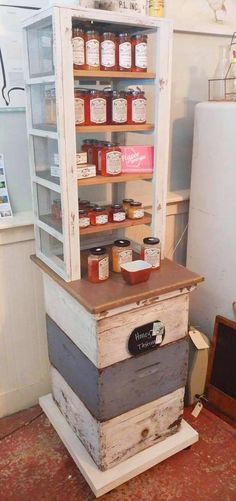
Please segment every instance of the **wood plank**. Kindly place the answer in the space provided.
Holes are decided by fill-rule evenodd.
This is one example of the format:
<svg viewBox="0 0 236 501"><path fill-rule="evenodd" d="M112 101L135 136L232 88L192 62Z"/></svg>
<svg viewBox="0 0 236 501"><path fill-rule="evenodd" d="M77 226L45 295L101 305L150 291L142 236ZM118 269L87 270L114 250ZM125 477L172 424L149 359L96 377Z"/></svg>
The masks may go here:
<svg viewBox="0 0 236 501"><path fill-rule="evenodd" d="M108 132L132 132L149 131L153 131L154 129L154 125L150 123L145 124L123 125L94 125L86 126L76 125L76 132L79 133L88 133L90 134Z"/></svg>
<svg viewBox="0 0 236 501"><path fill-rule="evenodd" d="M39 399L39 403L70 454L91 488L96 497L98 497L108 492L166 459L197 442L199 437L197 432L183 420L178 432L162 441L115 466L111 469L104 472L100 471L79 439L69 425L58 408L50 394Z"/></svg>
<svg viewBox="0 0 236 501"><path fill-rule="evenodd" d="M137 80L141 79L142 80L146 79L147 80L151 80L156 78L156 76L155 72L131 72L111 71L107 71L95 70L91 71L85 70L75 70L74 68L74 78L77 79L85 78L88 79L117 79L121 80L125 79L132 80Z"/></svg>
<svg viewBox="0 0 236 501"><path fill-rule="evenodd" d="M110 184L119 183L130 182L138 180L148 180L152 179L153 174L151 173L145 173L139 172L141 173L129 174L122 174L118 176L98 176L91 178L83 179L79 179L78 182L78 186L82 186L80 187L87 186L97 185Z"/></svg>

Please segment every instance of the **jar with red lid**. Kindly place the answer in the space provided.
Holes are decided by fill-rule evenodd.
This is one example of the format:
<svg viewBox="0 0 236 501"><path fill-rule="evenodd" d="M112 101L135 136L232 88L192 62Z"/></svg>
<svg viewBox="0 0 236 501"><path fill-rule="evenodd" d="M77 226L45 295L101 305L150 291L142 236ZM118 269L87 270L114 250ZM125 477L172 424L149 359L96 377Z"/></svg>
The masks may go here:
<svg viewBox="0 0 236 501"><path fill-rule="evenodd" d="M79 204L79 209L82 210L86 210L87 206L89 205L89 201L87 200L80 200L80 198L78 202Z"/></svg>
<svg viewBox="0 0 236 501"><path fill-rule="evenodd" d="M120 33L118 37L118 67L119 71L131 71L132 65L132 53L131 38L129 34L127 33Z"/></svg>
<svg viewBox="0 0 236 501"><path fill-rule="evenodd" d="M142 203L137 201L132 201L134 202L130 202L127 213L127 217L130 219L141 219L143 216L144 218L144 210L142 206Z"/></svg>
<svg viewBox="0 0 236 501"><path fill-rule="evenodd" d="M103 92L95 89L94 89L90 91L89 105L90 115L90 125L95 125L106 124L107 116L107 101L105 96Z"/></svg>
<svg viewBox="0 0 236 501"><path fill-rule="evenodd" d="M146 123L146 107L147 101L145 96L144 91L138 90L131 90L126 93L128 106L128 124L142 124Z"/></svg>
<svg viewBox="0 0 236 501"><path fill-rule="evenodd" d="M76 125L89 125L90 123L89 108L89 90L81 88L82 89L75 89L74 91L75 113L75 121Z"/></svg>
<svg viewBox="0 0 236 501"><path fill-rule="evenodd" d="M143 34L137 34L132 37L132 54L133 58L132 71L137 72L146 72L147 70L147 35Z"/></svg>
<svg viewBox="0 0 236 501"><path fill-rule="evenodd" d="M124 221L126 218L126 214L125 210L121 204L112 204L109 213L109 222L114 223L118 223Z"/></svg>
<svg viewBox="0 0 236 501"><path fill-rule="evenodd" d="M95 207L92 211L90 217L90 221L91 225L95 226L98 225L103 225L108 223L108 211L105 209L101 207Z"/></svg>
<svg viewBox="0 0 236 501"><path fill-rule="evenodd" d="M117 69L116 60L116 37L114 33L110 32L105 32L101 35L100 42L100 54L101 70L106 71L114 71Z"/></svg>
<svg viewBox="0 0 236 501"><path fill-rule="evenodd" d="M88 278L90 282L95 283L99 283L104 281L109 278L109 257L106 251L106 247L98 247L90 249L90 253L88 259Z"/></svg>
<svg viewBox="0 0 236 501"><path fill-rule="evenodd" d="M108 87L103 89L104 95L106 99L107 103L107 118L106 122L107 124L111 124L112 120L112 102L113 90L110 88Z"/></svg>
<svg viewBox="0 0 236 501"><path fill-rule="evenodd" d="M122 171L122 158L121 149L114 143L107 143L100 151L98 157L99 166L98 171L102 176L113 176L120 175Z"/></svg>
<svg viewBox="0 0 236 501"><path fill-rule="evenodd" d="M161 265L161 249L160 240L157 238L153 237L143 238L143 244L141 248L141 259L151 264L153 269L159 269Z"/></svg>
<svg viewBox="0 0 236 501"><path fill-rule="evenodd" d="M80 210L79 211L79 227L81 228L85 228L89 226L90 226L90 219L86 210L84 209Z"/></svg>
<svg viewBox="0 0 236 501"><path fill-rule="evenodd" d="M88 30L85 34L85 64L84 69L89 70L99 70L100 68L100 37L98 32L94 30Z"/></svg>
<svg viewBox="0 0 236 501"><path fill-rule="evenodd" d="M85 37L83 29L79 27L74 27L72 33L72 39L73 61L73 65L74 69L84 69L85 61Z"/></svg>
<svg viewBox="0 0 236 501"><path fill-rule="evenodd" d="M113 91L111 104L112 114L112 124L126 124L127 122L127 115L128 111L127 104L127 100L126 93L123 91L117 92L119 91Z"/></svg>

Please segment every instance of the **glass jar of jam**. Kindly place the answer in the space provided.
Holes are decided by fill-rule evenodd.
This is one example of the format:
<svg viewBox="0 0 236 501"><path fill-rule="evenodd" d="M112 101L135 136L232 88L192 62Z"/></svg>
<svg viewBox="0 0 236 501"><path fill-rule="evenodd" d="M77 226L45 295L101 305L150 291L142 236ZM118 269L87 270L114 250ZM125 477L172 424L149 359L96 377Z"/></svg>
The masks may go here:
<svg viewBox="0 0 236 501"><path fill-rule="evenodd" d="M83 139L83 143L81 149L81 150L87 153L87 162L89 163L93 163L92 160L92 155L94 140L89 139L85 139L84 141Z"/></svg>
<svg viewBox="0 0 236 501"><path fill-rule="evenodd" d="M87 70L99 70L100 68L100 39L99 34L97 31L91 30L87 30L85 36L85 64L84 68Z"/></svg>
<svg viewBox="0 0 236 501"><path fill-rule="evenodd" d="M127 33L123 33L118 35L118 67L119 71L131 71L132 65L132 55L131 38L129 34Z"/></svg>
<svg viewBox="0 0 236 501"><path fill-rule="evenodd" d="M74 29L73 27L72 38L73 60L73 65L74 69L84 69L85 59L85 37L83 29L79 27L75 27Z"/></svg>
<svg viewBox="0 0 236 501"><path fill-rule="evenodd" d="M104 141L97 141L93 148L93 164L96 165L96 172L97 174L101 174L101 163L100 154L102 150L108 142Z"/></svg>
<svg viewBox="0 0 236 501"><path fill-rule="evenodd" d="M98 157L98 161L99 167L97 172L103 176L113 176L120 175L122 170L122 158L121 149L114 143L108 143L99 151Z"/></svg>
<svg viewBox="0 0 236 501"><path fill-rule="evenodd" d="M106 251L106 247L98 247L90 249L90 253L88 257L88 280L93 283L97 283L105 281L109 278L109 257Z"/></svg>
<svg viewBox="0 0 236 501"><path fill-rule="evenodd" d="M161 265L161 248L160 241L158 238L150 237L148 238L144 238L143 240L143 244L141 248L141 259L151 264L153 269L159 269Z"/></svg>
<svg viewBox="0 0 236 501"><path fill-rule="evenodd" d="M114 72L117 68L116 63L116 37L114 33L108 32L104 32L101 36L100 48L100 52L101 70L105 71L109 70Z"/></svg>
<svg viewBox="0 0 236 501"><path fill-rule="evenodd" d="M104 95L106 99L107 103L107 118L106 122L107 124L111 124L112 120L112 102L113 90L109 87L103 89Z"/></svg>
<svg viewBox="0 0 236 501"><path fill-rule="evenodd" d="M133 199L125 198L127 199L123 199L123 206L126 212L126 215L128 210L128 209L130 205L130 203L134 201L134 199Z"/></svg>
<svg viewBox="0 0 236 501"><path fill-rule="evenodd" d="M79 209L82 210L86 210L87 206L89 205L89 201L87 200L80 200L79 198Z"/></svg>
<svg viewBox="0 0 236 501"><path fill-rule="evenodd" d="M90 105L89 107L90 113L90 125L93 125L106 124L107 116L107 101L105 96L103 92L102 92L98 90L94 89L90 91L90 97L89 101Z"/></svg>
<svg viewBox="0 0 236 501"><path fill-rule="evenodd" d="M132 52L133 58L132 71L136 72L147 71L147 35L142 34L138 34L132 37Z"/></svg>
<svg viewBox="0 0 236 501"><path fill-rule="evenodd" d="M142 124L146 123L146 107L147 101L145 96L144 91L138 90L134 90L126 92L128 107L128 124Z"/></svg>
<svg viewBox="0 0 236 501"><path fill-rule="evenodd" d="M132 201L134 202L130 202L127 213L127 217L130 219L141 219L144 215L144 210L142 206L142 203L137 201Z"/></svg>
<svg viewBox="0 0 236 501"><path fill-rule="evenodd" d="M108 223L108 211L105 209L101 207L95 207L90 214L90 221L91 225L95 226L98 225L103 225Z"/></svg>
<svg viewBox="0 0 236 501"><path fill-rule="evenodd" d="M94 209L98 207L98 204L89 203L86 207L87 215L88 213L89 218L91 218L91 216L93 213Z"/></svg>
<svg viewBox="0 0 236 501"><path fill-rule="evenodd" d="M118 273L122 271L121 270L120 265L129 262L131 262L133 258L131 244L129 240L116 240L112 248L112 267L113 271Z"/></svg>
<svg viewBox="0 0 236 501"><path fill-rule="evenodd" d="M124 221L126 218L126 213L122 205L120 204L112 204L109 213L109 222L114 223L118 223Z"/></svg>
<svg viewBox="0 0 236 501"><path fill-rule="evenodd" d="M112 115L112 124L126 124L127 122L127 102L126 93L121 91L120 92L116 91L113 91L111 103Z"/></svg>
<svg viewBox="0 0 236 501"><path fill-rule="evenodd" d="M80 88L82 89L76 89L74 90L75 112L75 121L76 125L89 125L90 123L89 108L89 90Z"/></svg>
<svg viewBox="0 0 236 501"><path fill-rule="evenodd" d="M82 209L83 210L79 210L79 227L81 228L85 228L89 226L90 226L90 219L86 210Z"/></svg>

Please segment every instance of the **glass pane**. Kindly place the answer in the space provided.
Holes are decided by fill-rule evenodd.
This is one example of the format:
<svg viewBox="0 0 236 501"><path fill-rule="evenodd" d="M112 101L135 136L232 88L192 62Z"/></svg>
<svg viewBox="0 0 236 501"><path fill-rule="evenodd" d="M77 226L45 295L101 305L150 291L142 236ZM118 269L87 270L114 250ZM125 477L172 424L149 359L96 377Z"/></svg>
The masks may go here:
<svg viewBox="0 0 236 501"><path fill-rule="evenodd" d="M34 128L52 131L56 131L57 127L56 120L56 99L55 84L38 84L31 86L31 97L32 119L32 124L33 128Z"/></svg>
<svg viewBox="0 0 236 501"><path fill-rule="evenodd" d="M62 219L61 202L61 198L60 194L43 186L36 185L38 205L38 209L39 219L59 232L62 233Z"/></svg>
<svg viewBox="0 0 236 501"><path fill-rule="evenodd" d="M45 76L54 74L53 51L53 34L51 17L47 19L35 24L27 29L27 41L28 49L29 67L29 71L30 77L34 77Z"/></svg>
<svg viewBox="0 0 236 501"><path fill-rule="evenodd" d="M63 270L64 270L64 257L63 244L54 237L48 234L48 233L41 229L39 229L40 243L40 249L43 254L47 257L49 258L58 266Z"/></svg>
<svg viewBox="0 0 236 501"><path fill-rule="evenodd" d="M40 177L51 181L57 184L60 184L59 162L58 149L58 145L57 140L52 139L33 136L33 144L36 175Z"/></svg>

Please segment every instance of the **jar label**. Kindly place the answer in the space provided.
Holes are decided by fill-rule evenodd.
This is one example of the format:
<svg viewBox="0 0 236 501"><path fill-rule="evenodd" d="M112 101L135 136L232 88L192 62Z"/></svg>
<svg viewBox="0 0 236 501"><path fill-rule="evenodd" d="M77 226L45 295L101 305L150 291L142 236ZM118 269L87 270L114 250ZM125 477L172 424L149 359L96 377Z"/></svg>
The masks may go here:
<svg viewBox="0 0 236 501"><path fill-rule="evenodd" d="M106 100L102 98L95 98L90 100L90 119L92 123L100 124L106 122Z"/></svg>
<svg viewBox="0 0 236 501"><path fill-rule="evenodd" d="M108 174L115 175L121 173L122 165L122 157L121 152L117 151L111 151L106 154L106 171Z"/></svg>
<svg viewBox="0 0 236 501"><path fill-rule="evenodd" d="M94 165L92 165L88 167L82 167L80 166L77 170L77 178L80 179L92 177L95 177L96 175L96 169Z"/></svg>
<svg viewBox="0 0 236 501"><path fill-rule="evenodd" d="M127 121L127 100L123 98L117 98L119 99L114 99L112 102L112 121L118 123L126 123Z"/></svg>
<svg viewBox="0 0 236 501"><path fill-rule="evenodd" d="M130 248L129 250L125 250L120 252L119 255L119 265L129 262L133 261L132 260L132 251Z"/></svg>
<svg viewBox="0 0 236 501"><path fill-rule="evenodd" d="M115 44L113 41L109 40L106 40L101 43L101 65L105 67L110 68L115 66Z"/></svg>
<svg viewBox="0 0 236 501"><path fill-rule="evenodd" d="M85 113L84 100L80 98L75 98L75 123L77 124L81 124L85 122Z"/></svg>
<svg viewBox="0 0 236 501"><path fill-rule="evenodd" d="M88 227L90 224L90 219L87 217L82 217L84 218L80 218L79 221L79 227L82 228Z"/></svg>
<svg viewBox="0 0 236 501"><path fill-rule="evenodd" d="M116 222L120 222L124 220L125 220L126 217L125 212L116 212L118 213L114 213L113 216L113 221Z"/></svg>
<svg viewBox="0 0 236 501"><path fill-rule="evenodd" d="M103 214L103 215L96 216L96 224L106 224L108 221L108 216L107 214Z"/></svg>
<svg viewBox="0 0 236 501"><path fill-rule="evenodd" d="M84 65L85 61L85 56L84 58L85 53L84 46L84 42L83 38L79 37L76 37L72 39L73 57L73 63L76 65L80 66Z"/></svg>
<svg viewBox="0 0 236 501"><path fill-rule="evenodd" d="M133 210L133 219L138 219L143 217L144 215L144 210L142 209L135 209L137 210Z"/></svg>
<svg viewBox="0 0 236 501"><path fill-rule="evenodd" d="M130 69L131 69L131 43L129 42L124 42L119 45L119 66L123 68Z"/></svg>
<svg viewBox="0 0 236 501"><path fill-rule="evenodd" d="M109 259L107 255L106 257L100 260L98 264L98 276L99 280L106 280L109 276Z"/></svg>
<svg viewBox="0 0 236 501"><path fill-rule="evenodd" d="M86 42L86 64L93 67L99 67L99 41L95 39L92 39Z"/></svg>
<svg viewBox="0 0 236 501"><path fill-rule="evenodd" d="M134 99L132 102L132 121L136 123L145 123L146 121L146 100L141 98L139 99Z"/></svg>
<svg viewBox="0 0 236 501"><path fill-rule="evenodd" d="M146 42L144 43L140 43L135 46L135 66L142 69L146 69L147 67L147 44Z"/></svg>
<svg viewBox="0 0 236 501"><path fill-rule="evenodd" d="M144 251L144 260L150 264L151 264L153 268L158 268L160 265L160 248L146 248Z"/></svg>

